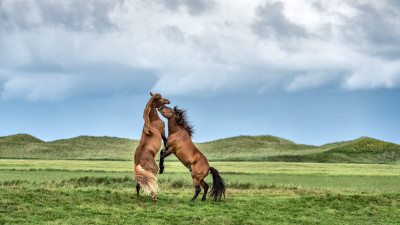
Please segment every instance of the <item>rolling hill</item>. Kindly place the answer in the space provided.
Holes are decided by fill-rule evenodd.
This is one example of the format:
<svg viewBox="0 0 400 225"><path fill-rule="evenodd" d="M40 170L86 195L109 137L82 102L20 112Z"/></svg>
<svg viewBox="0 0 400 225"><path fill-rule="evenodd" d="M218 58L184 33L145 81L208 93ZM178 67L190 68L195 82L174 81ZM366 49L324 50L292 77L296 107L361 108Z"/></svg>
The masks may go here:
<svg viewBox="0 0 400 225"><path fill-rule="evenodd" d="M75 138L58 140L50 142L45 142L30 135L26 134L18 134L0 138L0 158L29 159L80 159L103 160L129 160L133 159L135 149L138 144L137 140L109 137L103 137L81 136Z"/></svg>
<svg viewBox="0 0 400 225"><path fill-rule="evenodd" d="M372 138L362 137L346 144L321 152L304 155L286 155L274 156L269 159L272 161L305 162L342 162L365 163L392 163L400 161L400 145L395 144L378 140Z"/></svg>
<svg viewBox="0 0 400 225"><path fill-rule="evenodd" d="M216 161L277 161L300 162L340 162L363 163L389 163L400 162L400 145L365 137L354 140L334 143L318 146L297 144L288 140L268 135L262 136L240 136L203 143L196 143L197 146L209 160ZM114 137L104 137L82 136L69 139L65 139L49 142L45 142L37 138L27 134L19 134L2 137L0 137L0 158L27 159L69 159L102 160L116 160L129 161L133 160L135 150L139 142L138 140L127 139ZM170 157L169 160L178 160L174 157Z"/></svg>

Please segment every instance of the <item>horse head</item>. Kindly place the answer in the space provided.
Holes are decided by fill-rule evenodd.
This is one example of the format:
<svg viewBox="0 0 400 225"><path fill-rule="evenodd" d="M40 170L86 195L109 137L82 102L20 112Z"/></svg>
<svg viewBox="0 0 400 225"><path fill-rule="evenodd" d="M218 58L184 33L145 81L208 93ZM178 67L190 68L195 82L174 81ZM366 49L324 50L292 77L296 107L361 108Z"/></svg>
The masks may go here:
<svg viewBox="0 0 400 225"><path fill-rule="evenodd" d="M152 107L157 108L158 108L163 105L168 104L170 104L170 101L167 99L162 98L161 94L155 93L157 94L153 94L151 91L150 94L151 95L153 100L152 105Z"/></svg>
<svg viewBox="0 0 400 225"><path fill-rule="evenodd" d="M167 99L162 98L161 94L155 93L157 94L152 94L154 93L150 92L151 98L147 104L145 108L143 116L145 123L144 127L144 131L146 134L150 134L151 133L150 116L151 109L154 108L156 109L163 105L168 104L170 104L170 101Z"/></svg>

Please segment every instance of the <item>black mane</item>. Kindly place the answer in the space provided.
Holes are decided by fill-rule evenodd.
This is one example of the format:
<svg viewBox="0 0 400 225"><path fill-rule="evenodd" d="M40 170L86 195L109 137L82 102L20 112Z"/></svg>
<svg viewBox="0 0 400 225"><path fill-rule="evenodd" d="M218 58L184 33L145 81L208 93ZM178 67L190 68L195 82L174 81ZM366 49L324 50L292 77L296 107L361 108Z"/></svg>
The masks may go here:
<svg viewBox="0 0 400 225"><path fill-rule="evenodd" d="M174 109L176 117L175 120L177 124L185 128L188 132L190 136L191 138L194 132L193 127L187 120L187 118L186 111L178 108L179 107L175 106Z"/></svg>

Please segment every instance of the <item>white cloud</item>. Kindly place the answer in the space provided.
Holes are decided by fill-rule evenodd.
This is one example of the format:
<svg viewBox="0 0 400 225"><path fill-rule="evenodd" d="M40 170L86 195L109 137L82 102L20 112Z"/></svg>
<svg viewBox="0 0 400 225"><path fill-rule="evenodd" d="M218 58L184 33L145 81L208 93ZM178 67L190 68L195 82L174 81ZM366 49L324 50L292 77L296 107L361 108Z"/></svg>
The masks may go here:
<svg viewBox="0 0 400 225"><path fill-rule="evenodd" d="M348 0L334 1L275 1L263 0L247 2L199 0L194 2L185 0L165 1L128 0L124 1L86 1L70 0L66 1L2 0L0 4L0 89L1 99L58 100L85 95L103 95L119 93L137 93L151 89L171 95L190 94L207 96L238 92L262 93L270 89L283 89L287 91L297 91L328 86L347 89L395 88L400 86L399 64L400 60L400 31L399 6L393 1L355 3Z"/></svg>
<svg viewBox="0 0 400 225"><path fill-rule="evenodd" d="M71 80L69 76L61 76L53 74L49 74L47 75L26 76L14 75L12 76L4 83L1 97L4 100L12 99L25 98L30 101L46 100L47 101L56 101L65 98L71 86Z"/></svg>
<svg viewBox="0 0 400 225"><path fill-rule="evenodd" d="M363 89L386 88L394 88L400 86L400 62L386 63L388 62L372 62L369 64L365 65L365 67L360 69L347 78L343 84L344 88L352 90L357 89Z"/></svg>

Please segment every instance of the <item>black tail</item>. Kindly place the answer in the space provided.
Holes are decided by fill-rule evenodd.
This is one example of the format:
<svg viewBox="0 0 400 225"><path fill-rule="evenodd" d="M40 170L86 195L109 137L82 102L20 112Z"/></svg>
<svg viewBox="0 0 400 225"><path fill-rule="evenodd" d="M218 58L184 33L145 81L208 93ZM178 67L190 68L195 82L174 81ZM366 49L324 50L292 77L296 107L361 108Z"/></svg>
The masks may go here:
<svg viewBox="0 0 400 225"><path fill-rule="evenodd" d="M226 189L224 180L221 177L216 169L212 167L209 168L211 169L209 169L212 175L213 179L213 184L212 188L210 192L210 196L214 198L214 201L220 201L223 194L225 201L225 189Z"/></svg>

